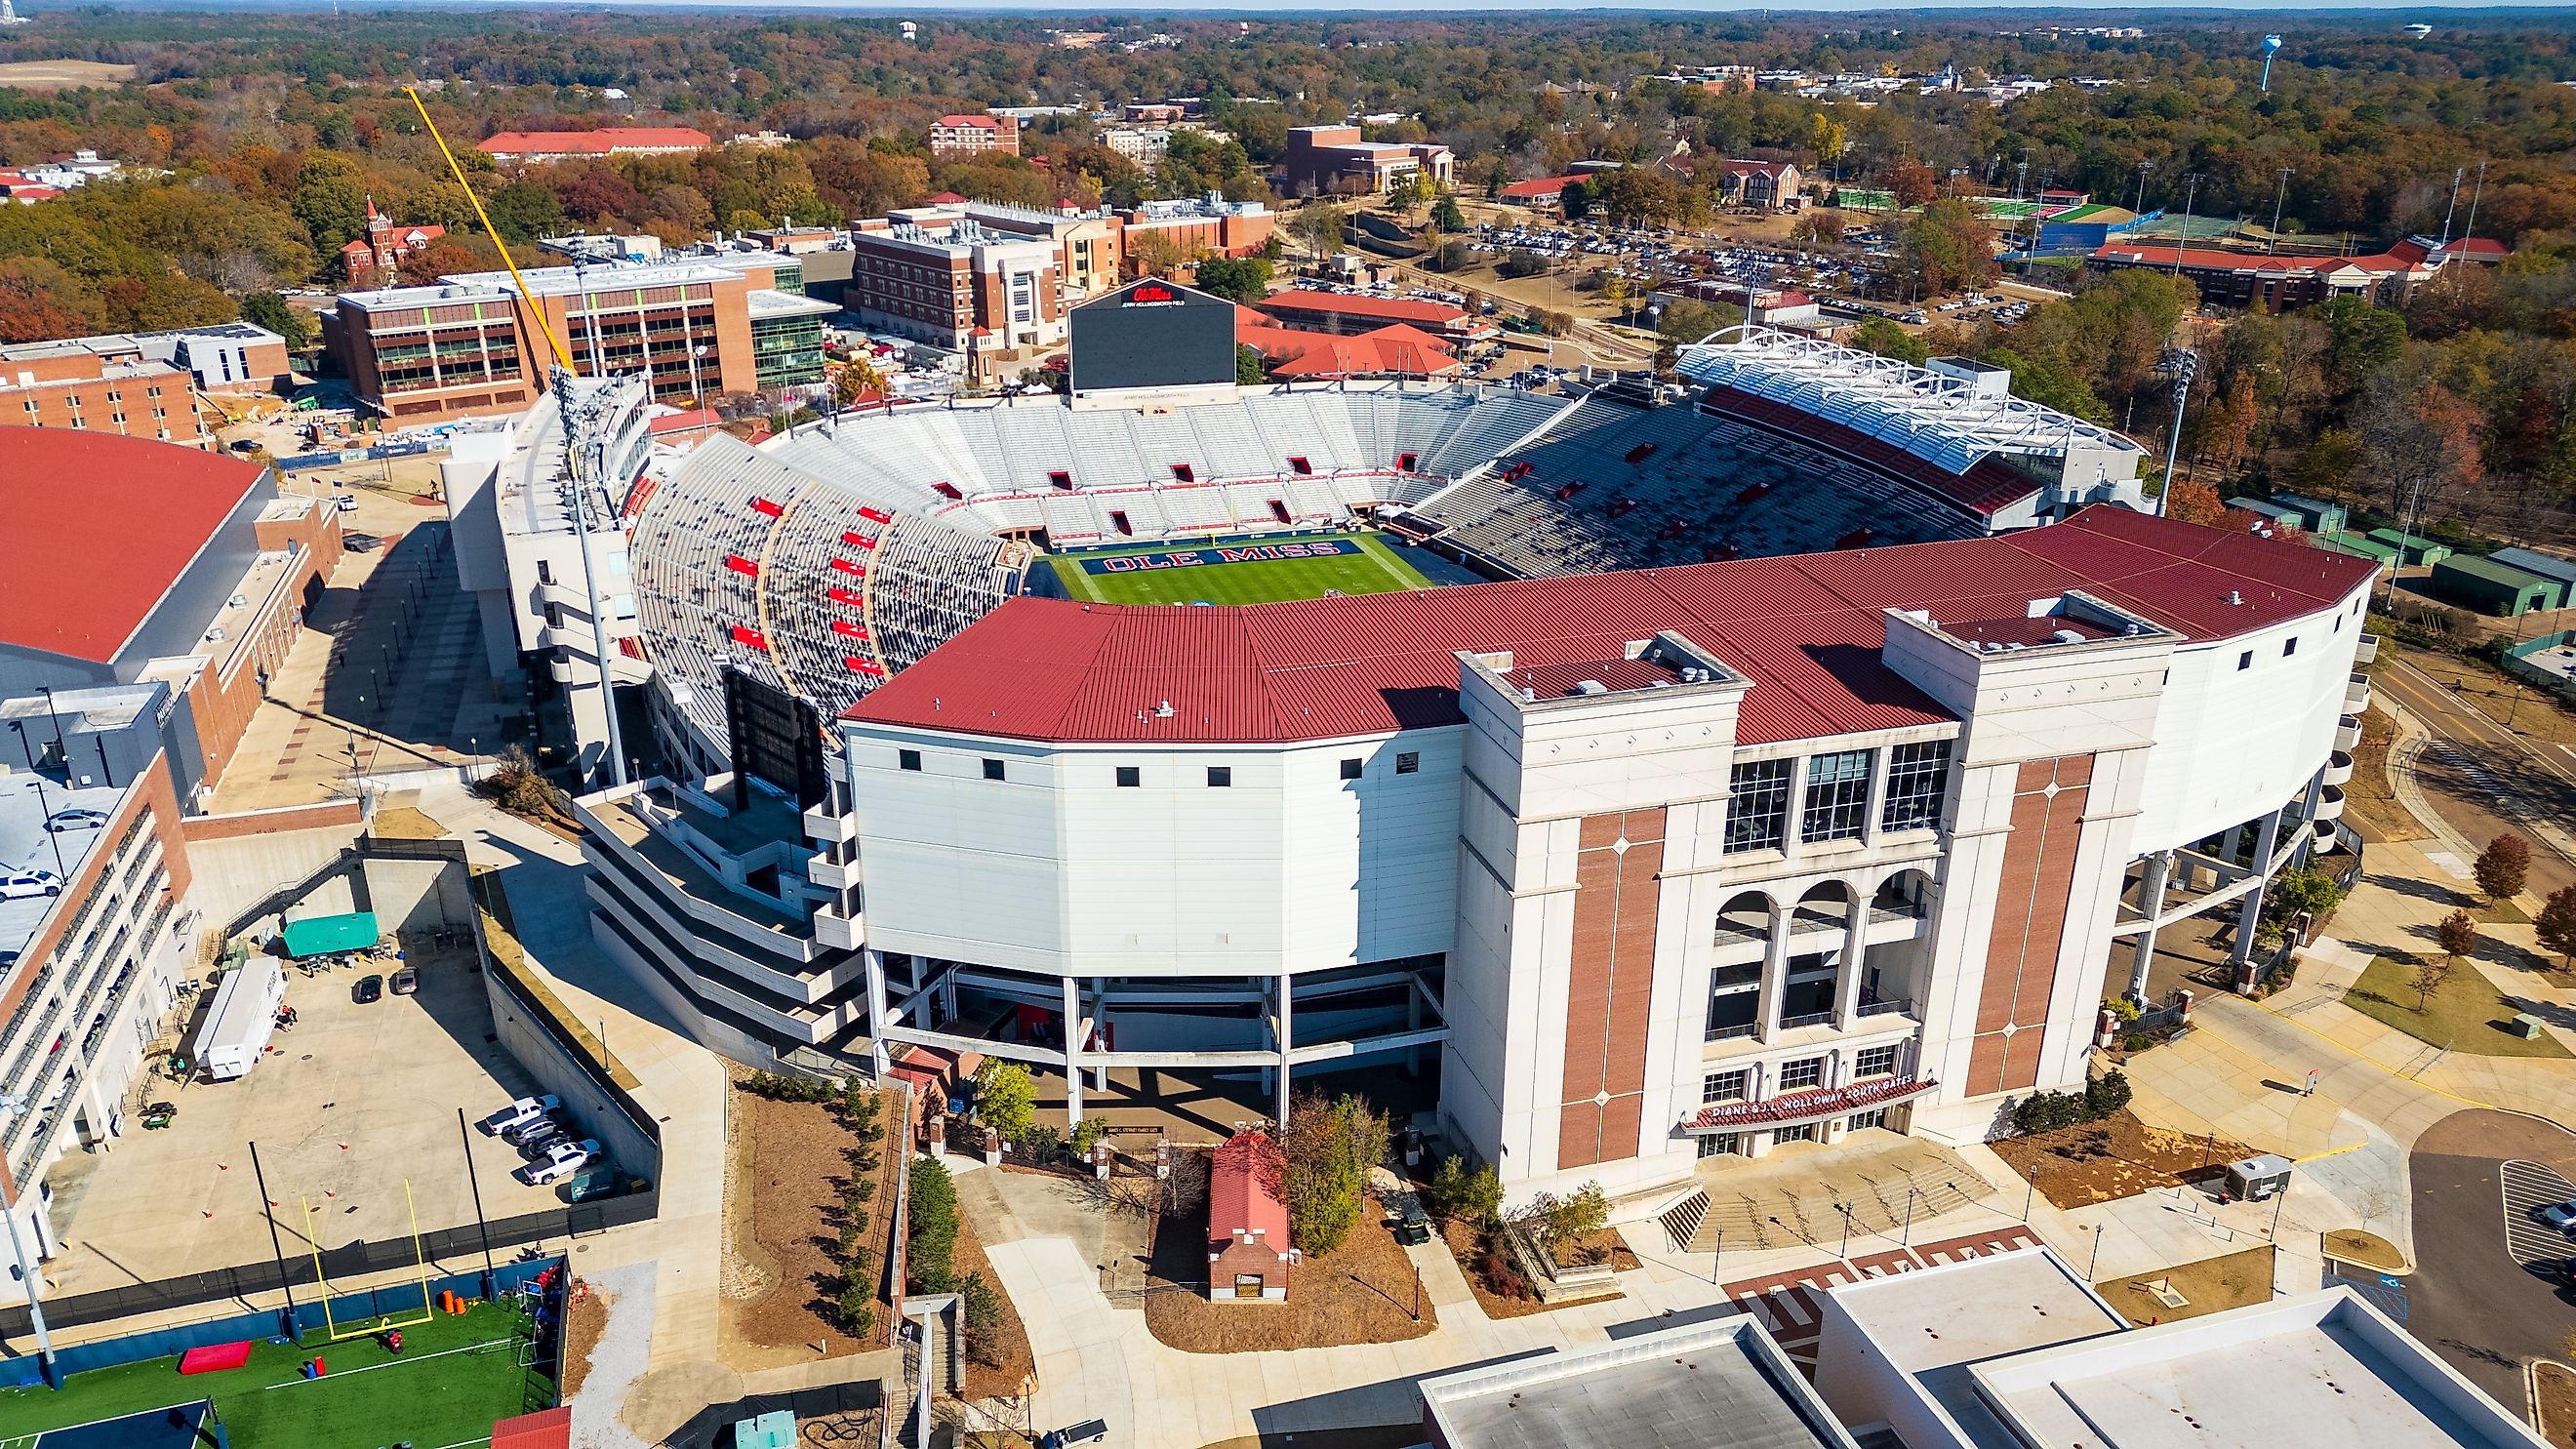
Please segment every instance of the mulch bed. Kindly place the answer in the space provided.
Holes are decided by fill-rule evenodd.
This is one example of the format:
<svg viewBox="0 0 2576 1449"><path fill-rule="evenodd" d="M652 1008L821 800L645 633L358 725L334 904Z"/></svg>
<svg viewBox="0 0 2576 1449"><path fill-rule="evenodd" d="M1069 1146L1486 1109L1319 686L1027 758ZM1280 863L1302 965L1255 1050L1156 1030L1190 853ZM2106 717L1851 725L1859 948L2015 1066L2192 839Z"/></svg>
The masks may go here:
<svg viewBox="0 0 2576 1449"><path fill-rule="evenodd" d="M568 1399L580 1389L590 1370L592 1354L603 1335L607 1317L607 1301L594 1287L576 1296L566 1309L565 1336L561 1360L562 1368L561 1397Z"/></svg>
<svg viewBox="0 0 2576 1449"><path fill-rule="evenodd" d="M1035 1386L1035 1368L1033 1352L1023 1320L987 1256L973 1228L961 1212L951 1255L952 1268L960 1275L977 1274L993 1288L1002 1306L1003 1322L988 1344L979 1345L967 1359L966 1396L969 1400L1017 1397Z"/></svg>
<svg viewBox="0 0 2576 1449"><path fill-rule="evenodd" d="M1996 1153L2055 1206L2064 1209L2117 1200L2159 1188L2203 1180L2221 1173L2224 1163L2255 1154L2248 1144L2149 1127L2125 1108L2101 1120L1993 1143Z"/></svg>
<svg viewBox="0 0 2576 1449"><path fill-rule="evenodd" d="M1476 1269L1482 1254L1478 1234L1469 1224L1456 1220L1445 1220L1439 1225L1442 1237L1466 1279L1476 1302L1489 1319L1507 1319L1523 1317L1622 1296L1616 1292L1545 1302L1535 1296L1507 1297L1490 1292ZM1614 1251L1613 1266L1623 1269L1637 1265L1634 1256L1622 1245Z"/></svg>
<svg viewBox="0 0 2576 1449"><path fill-rule="evenodd" d="M1412 1260L1379 1220L1384 1215L1373 1201L1342 1246L1292 1268L1285 1300L1259 1303L1211 1302L1197 1286L1206 1280L1205 1211L1157 1219L1152 1250L1152 1274L1163 1285L1187 1285L1149 1294L1145 1302L1146 1323L1157 1341L1189 1353L1232 1353L1402 1341L1430 1333L1437 1328L1437 1315L1426 1294L1420 1301L1421 1320L1415 1321L1416 1277Z"/></svg>
<svg viewBox="0 0 2576 1449"><path fill-rule="evenodd" d="M2560 1364L2544 1361L2535 1366L2536 1412L2539 1432L2550 1444L2560 1446L2576 1445L2576 1372Z"/></svg>
<svg viewBox="0 0 2576 1449"><path fill-rule="evenodd" d="M2096 1286L2102 1297L2134 1324L2142 1326L2175 1321L2269 1301L2272 1296L2274 1247L2267 1245L2217 1257L2104 1282ZM2178 1308L2168 1308L2150 1292L2148 1285L2161 1279L2188 1302Z"/></svg>
<svg viewBox="0 0 2576 1449"><path fill-rule="evenodd" d="M2321 1234L2322 1250L2329 1257L2386 1272L2401 1273L2408 1271L2408 1265L2403 1256L2391 1242L2377 1234L2358 1228L2344 1228Z"/></svg>
<svg viewBox="0 0 2576 1449"><path fill-rule="evenodd" d="M828 1316L843 1271L835 1258L841 1189L851 1169L844 1156L858 1141L823 1104L774 1101L739 1091L734 1095L738 1118L751 1140L747 1174L752 1244L769 1259L775 1274L766 1290L739 1307L735 1324L745 1341L765 1347L787 1347L831 1341L839 1351L886 1345L894 1311L880 1300L872 1333L856 1341ZM887 1094L881 1118L887 1127L865 1241L879 1270L885 1261L895 1194L894 1172L903 1165L900 1094Z"/></svg>

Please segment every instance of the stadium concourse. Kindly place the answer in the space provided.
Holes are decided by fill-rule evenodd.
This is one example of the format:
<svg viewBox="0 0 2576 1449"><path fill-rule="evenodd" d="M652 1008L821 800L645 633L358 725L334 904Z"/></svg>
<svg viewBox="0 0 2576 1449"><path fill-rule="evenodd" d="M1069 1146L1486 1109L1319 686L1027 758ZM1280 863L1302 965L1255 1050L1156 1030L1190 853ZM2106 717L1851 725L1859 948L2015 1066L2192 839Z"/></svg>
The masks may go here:
<svg viewBox="0 0 2576 1449"><path fill-rule="evenodd" d="M654 665L653 717L666 754L706 774L727 768L722 672L735 669L836 715L1010 596L1045 586L1040 555L1380 525L1485 578L1542 577L1971 537L2054 520L2089 501L2136 502L2136 445L2072 418L2010 397L2000 373L1959 362L1920 368L1758 328L1725 332L1683 353L1687 391L1626 380L1563 395L1475 384L1341 384L1245 389L1226 399L1088 410L1026 399L848 415L805 426L756 450L726 437L711 440L640 501L631 545L642 649Z"/></svg>

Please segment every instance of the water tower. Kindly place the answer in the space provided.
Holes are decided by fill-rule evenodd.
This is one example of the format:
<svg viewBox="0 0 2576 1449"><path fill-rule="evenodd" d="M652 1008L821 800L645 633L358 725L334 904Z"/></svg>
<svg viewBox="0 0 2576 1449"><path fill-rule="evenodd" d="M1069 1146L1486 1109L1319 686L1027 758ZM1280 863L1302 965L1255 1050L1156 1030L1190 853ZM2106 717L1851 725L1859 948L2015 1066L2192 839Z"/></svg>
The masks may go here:
<svg viewBox="0 0 2576 1449"><path fill-rule="evenodd" d="M2263 65L2260 88L2263 93L2268 94L2269 78L2274 57L2281 48L2283 43L2282 38L2278 34L2264 36L2261 43L2263 58Z"/></svg>

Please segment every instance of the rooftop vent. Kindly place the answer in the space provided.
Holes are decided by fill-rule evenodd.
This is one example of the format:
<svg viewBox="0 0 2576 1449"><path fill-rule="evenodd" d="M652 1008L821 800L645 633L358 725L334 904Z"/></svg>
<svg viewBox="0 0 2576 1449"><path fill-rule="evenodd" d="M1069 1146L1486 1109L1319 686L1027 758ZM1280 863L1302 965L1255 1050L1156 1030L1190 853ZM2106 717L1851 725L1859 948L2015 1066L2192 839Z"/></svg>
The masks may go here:
<svg viewBox="0 0 2576 1449"><path fill-rule="evenodd" d="M2227 596L2227 603L2232 606L2241 606L2244 602L2240 591L2230 590Z"/></svg>
<svg viewBox="0 0 2576 1449"><path fill-rule="evenodd" d="M1606 685L1598 680L1587 679L1578 682L1574 687L1574 692L1583 695L1605 695L1610 692Z"/></svg>
<svg viewBox="0 0 2576 1449"><path fill-rule="evenodd" d="M2074 644L2086 642L2088 637L2076 630L2063 628L2055 631L2052 636L2053 642L2064 644Z"/></svg>
<svg viewBox="0 0 2576 1449"><path fill-rule="evenodd" d="M1159 701L1154 712L1155 718L1172 718L1176 712L1172 704L1167 700Z"/></svg>

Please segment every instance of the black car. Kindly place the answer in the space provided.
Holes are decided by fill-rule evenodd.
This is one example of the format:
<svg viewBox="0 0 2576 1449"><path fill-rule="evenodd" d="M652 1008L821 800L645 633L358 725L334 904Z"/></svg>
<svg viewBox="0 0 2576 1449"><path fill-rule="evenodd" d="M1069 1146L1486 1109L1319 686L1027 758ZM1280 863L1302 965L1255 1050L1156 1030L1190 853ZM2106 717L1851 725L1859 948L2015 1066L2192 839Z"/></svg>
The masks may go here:
<svg viewBox="0 0 2576 1449"><path fill-rule="evenodd" d="M380 975L370 974L358 979L353 988L353 1000L358 1004L371 1004L381 999L384 989L383 979Z"/></svg>

